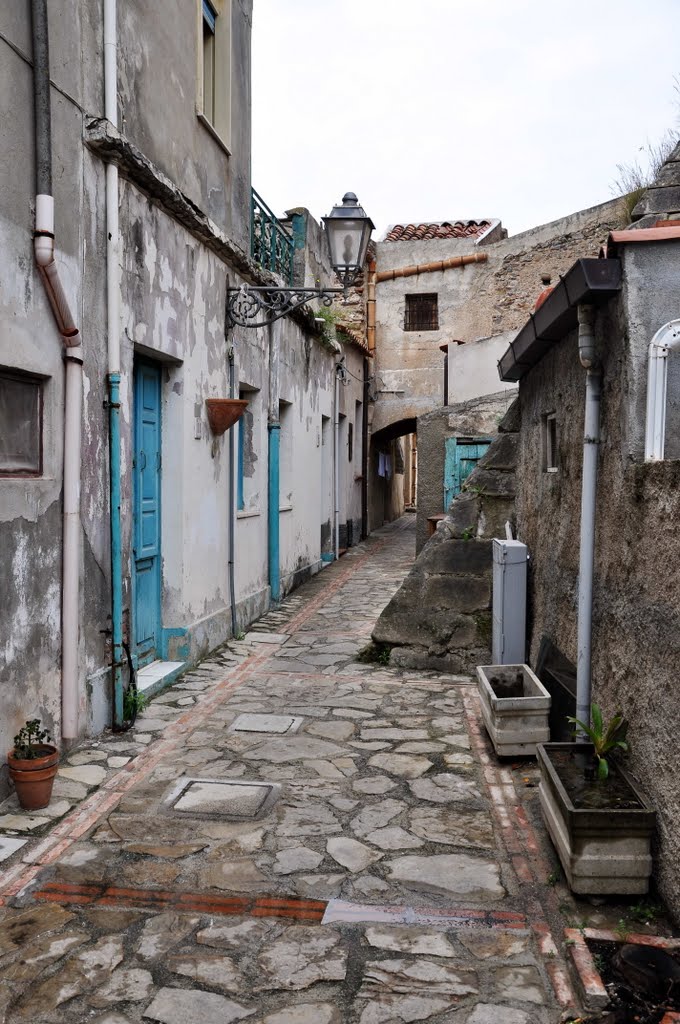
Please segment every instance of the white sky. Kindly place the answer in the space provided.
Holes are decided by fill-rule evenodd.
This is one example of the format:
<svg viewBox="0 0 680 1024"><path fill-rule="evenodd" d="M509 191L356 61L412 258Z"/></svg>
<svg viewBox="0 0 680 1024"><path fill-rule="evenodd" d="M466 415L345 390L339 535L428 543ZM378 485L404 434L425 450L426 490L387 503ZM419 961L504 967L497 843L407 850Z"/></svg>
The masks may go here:
<svg viewBox="0 0 680 1024"><path fill-rule="evenodd" d="M390 223L499 216L511 234L610 199L617 163L635 161L641 146L677 124L680 110L672 79L680 72L680 0L254 0L253 45L253 185L278 215L295 206L306 206L318 220L347 190L354 191L381 234Z"/></svg>

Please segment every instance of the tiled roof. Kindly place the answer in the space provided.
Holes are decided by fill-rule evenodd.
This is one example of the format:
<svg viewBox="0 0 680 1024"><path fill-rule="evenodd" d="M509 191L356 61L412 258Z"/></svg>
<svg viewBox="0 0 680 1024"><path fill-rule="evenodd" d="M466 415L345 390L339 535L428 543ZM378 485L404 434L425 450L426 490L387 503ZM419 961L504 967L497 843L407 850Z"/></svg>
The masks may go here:
<svg viewBox="0 0 680 1024"><path fill-rule="evenodd" d="M462 221L414 224L399 224L393 225L385 237L385 241L395 241L422 240L440 238L472 238L480 236L491 227L491 222L487 220L477 221L476 220Z"/></svg>

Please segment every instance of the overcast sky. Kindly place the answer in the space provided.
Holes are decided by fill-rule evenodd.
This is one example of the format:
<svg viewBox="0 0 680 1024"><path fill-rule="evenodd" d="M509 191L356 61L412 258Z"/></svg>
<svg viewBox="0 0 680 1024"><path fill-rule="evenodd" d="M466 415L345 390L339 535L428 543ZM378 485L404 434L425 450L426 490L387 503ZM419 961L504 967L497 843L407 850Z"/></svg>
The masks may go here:
<svg viewBox="0 0 680 1024"><path fill-rule="evenodd" d="M678 126L679 104L672 82L680 70L680 0L254 0L253 43L253 185L278 215L295 206L306 206L318 220L348 190L355 191L381 235L389 223L499 217L512 234L611 198L617 163L634 161L645 142L657 140L668 127Z"/></svg>

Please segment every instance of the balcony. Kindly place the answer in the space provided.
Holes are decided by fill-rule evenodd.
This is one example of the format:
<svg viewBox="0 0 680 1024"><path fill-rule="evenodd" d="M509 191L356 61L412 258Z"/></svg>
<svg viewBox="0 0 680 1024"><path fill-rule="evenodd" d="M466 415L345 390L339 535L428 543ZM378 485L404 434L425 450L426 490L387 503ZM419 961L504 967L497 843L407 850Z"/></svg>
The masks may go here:
<svg viewBox="0 0 680 1024"><path fill-rule="evenodd" d="M293 265L294 243L293 238L283 227L277 218L256 191L252 188L251 205L251 255L254 261L263 268L276 274L282 278L286 285L291 285L293 280Z"/></svg>

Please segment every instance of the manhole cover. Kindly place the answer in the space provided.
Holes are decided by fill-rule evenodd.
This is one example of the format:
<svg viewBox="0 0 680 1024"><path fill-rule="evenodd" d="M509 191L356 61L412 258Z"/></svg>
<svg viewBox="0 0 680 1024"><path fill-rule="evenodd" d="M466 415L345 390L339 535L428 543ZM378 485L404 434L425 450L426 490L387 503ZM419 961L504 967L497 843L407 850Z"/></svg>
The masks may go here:
<svg viewBox="0 0 680 1024"><path fill-rule="evenodd" d="M174 786L164 801L167 810L198 817L241 819L251 819L261 817L277 801L281 788L275 784L222 781L211 779L185 779Z"/></svg>
<svg viewBox="0 0 680 1024"><path fill-rule="evenodd" d="M248 713L239 716L231 725L228 731L233 732L242 732L288 734L296 732L302 723L303 719L299 717Z"/></svg>

